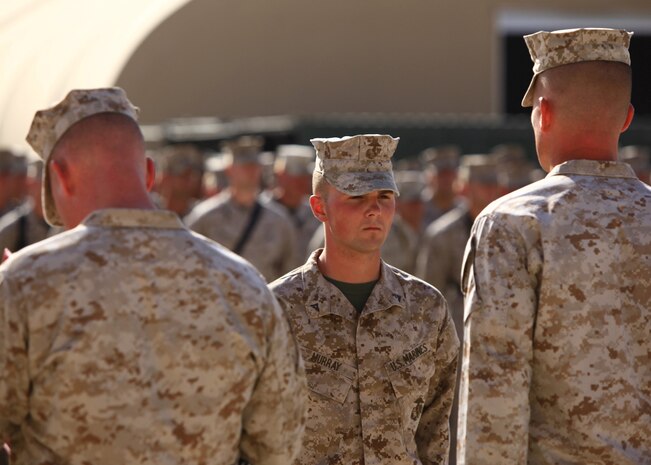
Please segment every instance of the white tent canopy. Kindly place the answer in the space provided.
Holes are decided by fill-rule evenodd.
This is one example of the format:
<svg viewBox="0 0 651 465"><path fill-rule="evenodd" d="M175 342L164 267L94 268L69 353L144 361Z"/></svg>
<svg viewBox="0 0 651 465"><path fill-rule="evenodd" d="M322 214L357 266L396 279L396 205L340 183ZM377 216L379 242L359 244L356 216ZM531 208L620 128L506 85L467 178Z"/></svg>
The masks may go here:
<svg viewBox="0 0 651 465"><path fill-rule="evenodd" d="M166 18L191 0L8 0L0 2L0 145L26 146L24 139L35 111L48 106L63 98L69 89L112 86L131 55L145 38Z"/></svg>

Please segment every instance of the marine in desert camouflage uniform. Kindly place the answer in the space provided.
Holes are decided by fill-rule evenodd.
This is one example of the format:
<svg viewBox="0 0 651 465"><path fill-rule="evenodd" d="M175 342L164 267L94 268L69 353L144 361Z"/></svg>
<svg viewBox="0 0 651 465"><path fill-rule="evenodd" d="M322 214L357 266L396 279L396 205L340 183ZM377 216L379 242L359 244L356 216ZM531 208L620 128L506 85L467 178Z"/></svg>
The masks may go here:
<svg viewBox="0 0 651 465"><path fill-rule="evenodd" d="M62 230L62 228L51 227L44 219L41 203L42 161L38 160L30 164L27 178L28 200L0 218L0 251L6 249L12 252L17 251L29 245L54 235Z"/></svg>
<svg viewBox="0 0 651 465"><path fill-rule="evenodd" d="M651 151L649 147L643 146L636 146L632 145L622 147L619 151L619 160L629 164L633 169L639 179L647 184L651 184Z"/></svg>
<svg viewBox="0 0 651 465"><path fill-rule="evenodd" d="M460 275L464 252L474 218L492 201L499 197L502 189L498 179L498 166L492 156L483 154L472 154L461 157L459 170L454 190L464 199L463 203L432 222L425 232L422 245L417 258L416 275L428 282L441 291L446 299L461 345L463 341L463 298L460 285ZM458 389L457 389L451 415L451 447L456 447L456 432L458 401ZM456 450L451 450L450 464L455 463Z"/></svg>
<svg viewBox="0 0 651 465"><path fill-rule="evenodd" d="M23 201L26 194L26 178L27 162L25 157L16 150L4 147L0 149L0 218L15 208Z"/></svg>
<svg viewBox="0 0 651 465"><path fill-rule="evenodd" d="M616 161L619 136L633 118L628 31L605 29L582 29L539 33L524 37L534 62L534 77L522 105L532 107L532 121L540 164L549 174L543 179L495 201L476 219L466 251L462 280L465 297L465 326L459 431L458 464L589 464L614 465L651 463L651 337L651 189L637 179L630 165Z"/></svg>
<svg viewBox="0 0 651 465"><path fill-rule="evenodd" d="M423 218L423 229L445 213L462 204L462 200L457 194L454 188L459 166L460 150L457 146L450 145L425 149L419 157L424 167L428 185L428 189L422 193L425 204L425 212Z"/></svg>
<svg viewBox="0 0 651 465"><path fill-rule="evenodd" d="M157 151L156 155L157 169L157 177L155 185L155 190L158 195L157 200L161 207L171 211L182 217L188 214L197 202L202 199L202 185L204 170L204 162L203 155L199 148L191 144L179 144L164 147Z"/></svg>
<svg viewBox="0 0 651 465"><path fill-rule="evenodd" d="M447 462L449 415L455 383L458 342L445 300L437 290L420 280L383 262L379 252L389 230L395 207L396 186L393 177L390 160L398 141L387 135L363 135L351 137L312 140L318 154L310 202L316 217L325 225L325 248L314 251L305 265L270 284L287 315L304 357L309 389L308 417L302 451L295 464L365 465L442 464Z"/></svg>
<svg viewBox="0 0 651 465"><path fill-rule="evenodd" d="M260 160L262 140L256 137L244 137L225 143L223 152L229 158L227 172L229 186L217 195L196 205L185 220L189 228L223 245L252 263L269 282L299 265L303 257L298 257L296 250L296 234L288 214L282 209L260 196L260 188L262 171ZM245 241L242 240L256 209L255 220Z"/></svg>
<svg viewBox="0 0 651 465"><path fill-rule="evenodd" d="M273 167L275 185L268 195L273 204L284 209L291 219L296 231L296 255L303 261L312 250L308 250L309 243L320 223L314 216L309 205L308 198L311 192L311 180L315 157L314 149L310 146L294 145L282 145L277 148L276 158Z"/></svg>
<svg viewBox="0 0 651 465"><path fill-rule="evenodd" d="M60 104L36 114L27 139L45 162L43 197L45 216L50 223L73 229L17 252L0 269L0 436L10 438L16 465L73 464L233 464L241 458L256 464L290 464L299 449L303 424L305 386L301 362L285 318L261 276L252 267L217 244L189 231L172 212L155 210L146 190L154 183L153 163L145 158L142 136L136 122L136 111L121 88L73 90Z"/></svg>

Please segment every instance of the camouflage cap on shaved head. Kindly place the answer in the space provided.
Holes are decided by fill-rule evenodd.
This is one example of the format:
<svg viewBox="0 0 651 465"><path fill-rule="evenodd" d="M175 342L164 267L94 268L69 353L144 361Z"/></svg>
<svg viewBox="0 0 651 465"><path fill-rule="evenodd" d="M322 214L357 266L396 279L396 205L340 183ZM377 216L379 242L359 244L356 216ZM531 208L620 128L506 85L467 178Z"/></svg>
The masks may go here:
<svg viewBox="0 0 651 465"><path fill-rule="evenodd" d="M276 158L274 164L274 170L277 172L284 172L290 175L299 176L310 175L313 171L315 160L315 152L312 147L300 145L279 145L276 151Z"/></svg>
<svg viewBox="0 0 651 465"><path fill-rule="evenodd" d="M260 164L264 145L264 138L257 136L242 136L235 139L224 141L221 145L222 152L228 165L255 164Z"/></svg>
<svg viewBox="0 0 651 465"><path fill-rule="evenodd" d="M342 193L353 196L366 194L376 190L390 190L398 194L398 189L394 179L391 158L395 151L399 140L388 135L365 134L340 138L319 138L310 140L316 149L317 157L314 172L322 175L326 181Z"/></svg>
<svg viewBox="0 0 651 465"><path fill-rule="evenodd" d="M631 62L628 49L633 33L623 30L599 28L584 28L582 29L572 29L549 32L541 31L530 35L524 36L531 58L534 63L533 71L534 75L522 102L522 107L529 107L533 105L533 90L537 76L546 70L563 65L589 61L611 61L624 63L630 66Z"/></svg>
<svg viewBox="0 0 651 465"><path fill-rule="evenodd" d="M123 89L116 87L111 88L87 89L78 89L70 91L66 97L56 105L50 108L36 112L26 139L33 149L43 160L46 166L56 144L68 129L81 120L96 114L105 113L117 113L125 115L137 122L138 108L132 105ZM47 168L45 169L43 178L42 193L44 216L48 223L55 226L63 225L55 206L50 189L50 182Z"/></svg>

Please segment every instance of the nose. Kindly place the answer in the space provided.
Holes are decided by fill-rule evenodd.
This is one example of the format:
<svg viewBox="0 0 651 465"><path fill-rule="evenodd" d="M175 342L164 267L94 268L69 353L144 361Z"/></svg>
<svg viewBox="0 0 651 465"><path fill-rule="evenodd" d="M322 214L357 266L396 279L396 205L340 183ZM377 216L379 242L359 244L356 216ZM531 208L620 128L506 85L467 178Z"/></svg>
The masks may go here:
<svg viewBox="0 0 651 465"><path fill-rule="evenodd" d="M367 215L370 216L375 216L379 215L381 210L379 200L377 199L371 199L369 202L367 210Z"/></svg>

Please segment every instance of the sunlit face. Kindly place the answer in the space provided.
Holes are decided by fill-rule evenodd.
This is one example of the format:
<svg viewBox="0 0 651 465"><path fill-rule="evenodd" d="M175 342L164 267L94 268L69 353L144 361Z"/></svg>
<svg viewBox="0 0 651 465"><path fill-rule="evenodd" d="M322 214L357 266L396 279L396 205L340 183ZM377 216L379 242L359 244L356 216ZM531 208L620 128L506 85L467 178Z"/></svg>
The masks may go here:
<svg viewBox="0 0 651 465"><path fill-rule="evenodd" d="M262 168L259 164L253 163L244 163L242 164L234 164L228 168L227 173L230 185L234 188L245 190L255 190L260 187L262 174Z"/></svg>
<svg viewBox="0 0 651 465"><path fill-rule="evenodd" d="M357 196L350 196L337 191L334 187L327 185L328 192L325 198L321 197L325 217L323 218L326 234L326 247L335 247L353 252L362 253L379 252L390 230L395 211L395 195L393 191L387 190L379 190Z"/></svg>

